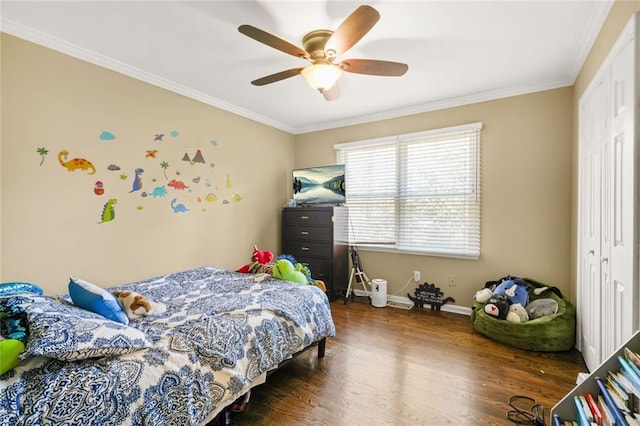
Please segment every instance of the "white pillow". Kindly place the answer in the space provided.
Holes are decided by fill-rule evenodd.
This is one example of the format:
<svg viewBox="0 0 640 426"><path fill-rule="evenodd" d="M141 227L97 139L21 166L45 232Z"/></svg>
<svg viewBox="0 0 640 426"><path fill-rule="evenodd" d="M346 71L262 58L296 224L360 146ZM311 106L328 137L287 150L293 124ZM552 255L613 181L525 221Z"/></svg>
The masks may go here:
<svg viewBox="0 0 640 426"><path fill-rule="evenodd" d="M110 293L106 290L100 287L81 279L71 277L68 287L69 289L69 294L74 304L79 307L99 314L108 319L128 325L129 320L117 299Z"/></svg>

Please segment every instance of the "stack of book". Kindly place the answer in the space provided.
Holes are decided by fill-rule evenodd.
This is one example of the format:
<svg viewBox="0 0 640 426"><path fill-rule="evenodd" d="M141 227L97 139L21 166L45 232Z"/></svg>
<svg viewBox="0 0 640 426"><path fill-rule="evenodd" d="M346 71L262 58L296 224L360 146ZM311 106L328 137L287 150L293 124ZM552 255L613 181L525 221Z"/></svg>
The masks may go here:
<svg viewBox="0 0 640 426"><path fill-rule="evenodd" d="M617 356L619 370L611 370L606 373L606 377L595 377L599 393L587 393L583 395L577 395L573 397L576 410L576 420L561 419L557 414L552 417L552 426L640 426L640 355L625 346L623 353Z"/></svg>

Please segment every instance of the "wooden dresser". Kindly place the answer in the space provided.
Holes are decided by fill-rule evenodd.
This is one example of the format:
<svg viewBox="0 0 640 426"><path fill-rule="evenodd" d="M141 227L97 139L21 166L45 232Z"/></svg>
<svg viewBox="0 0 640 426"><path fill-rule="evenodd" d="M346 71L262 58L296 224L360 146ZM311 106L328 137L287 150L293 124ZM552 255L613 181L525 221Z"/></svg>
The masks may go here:
<svg viewBox="0 0 640 426"><path fill-rule="evenodd" d="M321 206L307 207L284 208L282 212L282 253L291 255L299 262L308 266L314 279L322 280L326 284L328 299L333 300L344 295L348 284L348 240L347 236L348 212L347 207Z"/></svg>

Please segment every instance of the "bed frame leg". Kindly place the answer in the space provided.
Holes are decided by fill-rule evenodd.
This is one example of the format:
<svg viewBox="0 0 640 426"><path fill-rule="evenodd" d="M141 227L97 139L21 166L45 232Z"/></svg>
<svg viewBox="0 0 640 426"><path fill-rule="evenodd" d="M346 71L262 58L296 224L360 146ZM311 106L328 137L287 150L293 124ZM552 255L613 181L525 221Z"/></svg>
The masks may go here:
<svg viewBox="0 0 640 426"><path fill-rule="evenodd" d="M326 338L322 338L318 343L318 358L323 358L325 355L326 342Z"/></svg>

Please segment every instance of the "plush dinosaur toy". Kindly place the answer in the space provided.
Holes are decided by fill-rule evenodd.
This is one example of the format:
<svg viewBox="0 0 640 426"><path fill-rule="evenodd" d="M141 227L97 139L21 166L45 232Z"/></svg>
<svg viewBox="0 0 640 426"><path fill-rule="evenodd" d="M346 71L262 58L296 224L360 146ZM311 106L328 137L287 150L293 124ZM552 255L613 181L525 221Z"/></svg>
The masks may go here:
<svg viewBox="0 0 640 426"><path fill-rule="evenodd" d="M19 355L25 349L25 345L19 340L15 339L7 339L3 340L0 340L0 375L1 375L10 370L16 366L20 363Z"/></svg>
<svg viewBox="0 0 640 426"><path fill-rule="evenodd" d="M307 279L307 281L309 285L313 285L317 287L326 292L326 287L325 283L321 280L312 279L311 272L308 266L297 263L296 265L296 269L303 273Z"/></svg>
<svg viewBox="0 0 640 426"><path fill-rule="evenodd" d="M279 259L273 266L273 277L276 278L291 281L299 284L304 285L308 284L307 278L303 273L296 269L296 268L292 262L286 259Z"/></svg>
<svg viewBox="0 0 640 426"><path fill-rule="evenodd" d="M245 265L238 269L238 272L243 273L270 273L269 270L274 257L272 251L267 251L259 250L255 244L251 259L251 263Z"/></svg>

